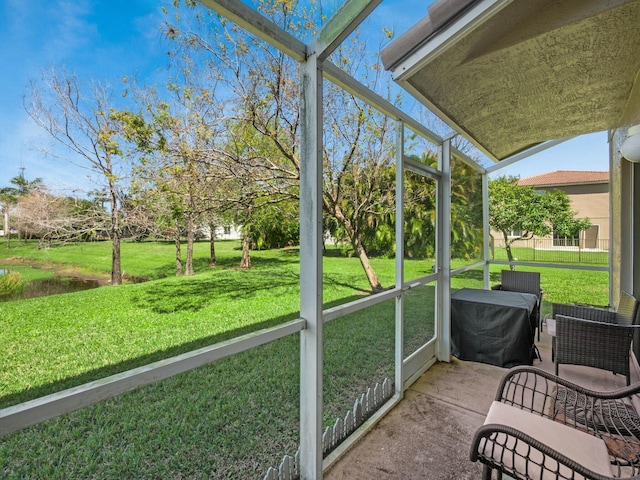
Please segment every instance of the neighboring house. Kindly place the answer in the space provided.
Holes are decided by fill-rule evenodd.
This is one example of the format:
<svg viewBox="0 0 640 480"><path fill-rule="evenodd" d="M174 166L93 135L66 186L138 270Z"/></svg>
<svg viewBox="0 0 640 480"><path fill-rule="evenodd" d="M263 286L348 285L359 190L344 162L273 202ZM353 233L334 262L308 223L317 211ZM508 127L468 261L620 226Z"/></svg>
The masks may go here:
<svg viewBox="0 0 640 480"><path fill-rule="evenodd" d="M518 184L524 186L532 186L537 191L547 191L562 190L567 194L571 202L571 209L576 212L578 218L589 218L593 227L581 233L579 238L561 238L554 235L553 246L561 247L566 246L579 246L583 248L595 248L608 249L610 229L609 214L609 171L572 171L560 170L521 179Z"/></svg>
<svg viewBox="0 0 640 480"><path fill-rule="evenodd" d="M215 240L238 240L242 238L241 226L231 225L225 226L217 226L215 229ZM207 227L202 227L200 230L205 238L210 238L210 229Z"/></svg>

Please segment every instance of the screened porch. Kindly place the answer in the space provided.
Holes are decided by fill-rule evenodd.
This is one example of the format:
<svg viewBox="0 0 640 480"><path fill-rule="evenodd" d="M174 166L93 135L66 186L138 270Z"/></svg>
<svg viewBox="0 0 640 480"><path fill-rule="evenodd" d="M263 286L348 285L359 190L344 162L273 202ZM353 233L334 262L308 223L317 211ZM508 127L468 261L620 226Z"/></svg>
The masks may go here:
<svg viewBox="0 0 640 480"><path fill-rule="evenodd" d="M400 86L449 125L451 132L442 136L353 78L331 61L331 55L369 15L374 15L382 1L348 0L337 9L313 39L304 43L239 0L200 0L203 4L299 63L301 92L300 173L300 311L297 319L22 404L0 410L0 434L5 435L254 349L299 336L299 451L279 451L264 479L412 478L474 478L480 467L469 462L466 440L483 418L486 402L492 398L503 368L457 361L451 355L450 297L455 279L475 288L490 288L489 264L488 174L572 137L593 131L610 131L611 229L610 264L603 268L610 276L610 303L614 305L621 289L640 295L640 241L637 206L640 202L640 169L619 153L629 127L640 122L640 88L637 79L640 63L640 0L620 0L600 9L599 2L547 1L537 17L531 3L502 0L480 1L437 0L415 17L428 16L381 52L384 63ZM343 89L394 123L395 225L395 275L388 288L327 307L323 294L323 138L323 86L327 81ZM391 376L374 379L346 416L326 421L323 406L324 371L328 347L324 335L330 324L382 309L393 331ZM409 270L405 254L405 187L413 177L432 186L435 193L435 263L426 271ZM468 168L477 176L482 204L475 207L484 224L479 258L452 265L452 170ZM518 85L512 77L508 99L502 89L502 76L528 62L541 51L555 62ZM597 24L599 39L579 62L588 62L589 78L575 75L569 59L583 44L562 42L567 36L581 38ZM495 52L506 57L503 69L492 68L493 59L474 68L472 73L456 71L456 65L466 58L480 59ZM431 163L417 160L409 146L415 138L431 146L437 158ZM551 76L562 91L557 98L537 100ZM535 365L551 368L548 337L545 333L539 343L544 359ZM483 163L456 146L461 137L489 162ZM622 379L605 375L585 380L608 387ZM541 36L548 51L530 46L529 40ZM348 328L331 342L349 341ZM419 321L408 329L408 315ZM585 379L583 370L567 373ZM513 114L499 122L494 119L506 113ZM520 262L525 267L551 266Z"/></svg>

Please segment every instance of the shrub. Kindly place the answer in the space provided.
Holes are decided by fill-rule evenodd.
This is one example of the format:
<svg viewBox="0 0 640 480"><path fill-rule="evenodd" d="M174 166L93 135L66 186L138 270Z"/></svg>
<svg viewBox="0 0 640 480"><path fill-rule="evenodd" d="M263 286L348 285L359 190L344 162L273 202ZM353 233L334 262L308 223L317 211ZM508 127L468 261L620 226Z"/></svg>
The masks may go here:
<svg viewBox="0 0 640 480"><path fill-rule="evenodd" d="M19 292L24 288L25 282L20 274L16 272L10 272L0 276L0 298L12 295Z"/></svg>

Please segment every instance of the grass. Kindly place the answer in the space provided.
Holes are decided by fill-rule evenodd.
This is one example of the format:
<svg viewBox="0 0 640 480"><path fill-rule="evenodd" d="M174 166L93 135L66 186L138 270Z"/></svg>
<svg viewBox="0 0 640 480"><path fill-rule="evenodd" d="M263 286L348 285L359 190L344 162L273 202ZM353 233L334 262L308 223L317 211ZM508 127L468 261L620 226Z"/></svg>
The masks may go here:
<svg viewBox="0 0 640 480"><path fill-rule="evenodd" d="M0 299L2 299L21 292L25 284L25 280L23 278L20 274L16 272L11 271L7 272L0 276Z"/></svg>
<svg viewBox="0 0 640 480"><path fill-rule="evenodd" d="M47 248L38 248L34 242L13 242L11 249L0 248L0 265L3 259L27 259L43 262L52 262L75 266L82 269L86 274L97 273L109 274L111 270L111 242L99 242L77 243ZM122 242L121 246L122 266L123 275L130 278L153 279L164 278L175 274L175 267L171 259L175 256L173 242L154 242L144 243ZM220 242L216 245L221 252L219 260L223 267L228 266L237 259L239 263L240 253L228 242ZM199 254L195 260L194 267L201 271L207 267L208 243L200 242L195 244L196 249ZM9 268L14 269L19 268L12 264Z"/></svg>
<svg viewBox="0 0 640 480"><path fill-rule="evenodd" d="M208 243L196 243L196 277L173 278L173 245L159 243L123 244L123 267L130 276L155 279L147 282L1 304L0 329L0 406L5 407L298 317L298 251L293 249L251 253L254 269L237 270L241 254L234 242L217 243L218 268L208 269ZM0 466L3 478L262 478L269 466L275 466L284 453L294 453L298 445L299 337L295 335L10 435L0 439ZM394 299L330 322L325 327L324 364L324 425L330 425L353 405L353 400L374 383L393 375ZM606 272L543 269L542 278L547 300L606 303ZM106 242L40 250L29 244L8 250L0 248L0 269L4 258L17 256L51 262L62 262L105 273L109 271L110 251ZM328 307L362 297L368 287L357 258L344 258L330 251L324 259L324 301ZM433 285L410 290L405 309L405 350L410 353L433 335ZM372 259L384 286L394 283L394 262L387 259ZM482 286L482 271L474 270L453 278L453 288ZM405 261L407 278L421 277L431 271L432 261ZM499 267L491 272L492 283L498 283Z"/></svg>
<svg viewBox="0 0 640 480"><path fill-rule="evenodd" d="M566 269L556 268L529 267L518 267L518 270L527 271L537 271L541 273L541 287L543 291L542 314L551 313L552 303L582 303L594 305L607 305L609 300L608 272L604 271ZM465 287L476 288L482 288L482 272L478 270L473 270L452 278L452 289ZM500 283L500 270L507 267L500 265L491 265L490 272L490 285Z"/></svg>
<svg viewBox="0 0 640 480"><path fill-rule="evenodd" d="M28 281L46 279L51 278L55 276L54 272L44 270L27 265L17 265L12 264L0 268L4 268L12 272L19 274L23 281L28 282ZM2 260L0 258L0 264L2 264Z"/></svg>

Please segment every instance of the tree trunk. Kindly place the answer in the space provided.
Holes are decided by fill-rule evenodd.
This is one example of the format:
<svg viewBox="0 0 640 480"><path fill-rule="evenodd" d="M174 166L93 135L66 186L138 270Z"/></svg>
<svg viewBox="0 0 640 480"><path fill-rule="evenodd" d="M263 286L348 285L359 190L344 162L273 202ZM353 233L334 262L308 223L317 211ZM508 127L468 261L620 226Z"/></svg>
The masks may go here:
<svg viewBox="0 0 640 480"><path fill-rule="evenodd" d="M112 260L111 283L113 285L122 285L121 261L120 238L118 208L116 186L111 181L109 185L110 190L111 204L112 234Z"/></svg>
<svg viewBox="0 0 640 480"><path fill-rule="evenodd" d="M10 249L10 234L9 215L8 210L3 211L3 229L6 240L6 245L7 249Z"/></svg>
<svg viewBox="0 0 640 480"><path fill-rule="evenodd" d="M215 251L215 228L216 228L215 224L211 223L209 224L210 234L210 258L209 267L214 267L217 265Z"/></svg>
<svg viewBox="0 0 640 480"><path fill-rule="evenodd" d="M185 266L185 275L188 276L194 275L193 262L193 254L194 232L194 225L193 214L191 211L188 215L188 220L187 243L187 252Z"/></svg>
<svg viewBox="0 0 640 480"><path fill-rule="evenodd" d="M113 238L112 247L112 262L111 285L121 285L122 283L121 266L120 261L121 257L120 240L119 234L116 233Z"/></svg>
<svg viewBox="0 0 640 480"><path fill-rule="evenodd" d="M511 249L511 242L508 238L507 232L503 232L503 236L505 243L505 248L507 255L508 261L511 262L513 261L513 257ZM510 270L514 271L515 270L515 266L511 264L509 265L510 269Z"/></svg>
<svg viewBox="0 0 640 480"><path fill-rule="evenodd" d="M376 292L382 290L383 288L373 268L370 263L369 259L364 247L361 243L357 237L352 240L352 244L358 255L358 257L367 277L367 278L372 289L372 291Z"/></svg>
<svg viewBox="0 0 640 480"><path fill-rule="evenodd" d="M348 219L344 215L338 207L333 213L336 218L343 225L352 245L357 254L369 282L371 288L374 292L382 290L382 286L373 268L370 263L367 253L359 238L358 234Z"/></svg>
<svg viewBox="0 0 640 480"><path fill-rule="evenodd" d="M250 203L247 207L245 222L245 226L243 227L242 256L240 264L240 268L251 268L250 254L249 250L250 242L250 223L252 215L252 206Z"/></svg>
<svg viewBox="0 0 640 480"><path fill-rule="evenodd" d="M176 256L175 260L176 268L176 276L181 276L182 274L181 252L180 231L176 221L176 230L174 239L175 243L175 248Z"/></svg>
<svg viewBox="0 0 640 480"><path fill-rule="evenodd" d="M250 236L248 231L243 234L242 251L242 256L240 264L240 268L251 268L250 253L249 254Z"/></svg>

